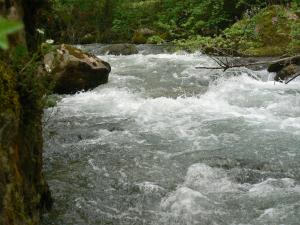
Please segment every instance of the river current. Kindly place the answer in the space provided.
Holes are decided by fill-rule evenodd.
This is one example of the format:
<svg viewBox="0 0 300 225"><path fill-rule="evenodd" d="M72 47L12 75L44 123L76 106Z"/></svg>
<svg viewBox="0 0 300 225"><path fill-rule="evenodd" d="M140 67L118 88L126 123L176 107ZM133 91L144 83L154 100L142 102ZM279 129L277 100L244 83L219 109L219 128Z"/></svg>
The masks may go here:
<svg viewBox="0 0 300 225"><path fill-rule="evenodd" d="M170 54L145 49L138 54L127 56L100 55L99 57L112 65L109 83L90 91L64 96L56 107L45 110L44 123L44 171L55 201L53 211L44 217L44 225L243 225L300 225L300 81L296 80L287 85L273 82L273 75L264 70L254 71L245 68L229 70L225 72L216 70L197 70L194 66L214 66L214 61L202 54L174 53ZM252 79L253 75L260 79Z"/></svg>

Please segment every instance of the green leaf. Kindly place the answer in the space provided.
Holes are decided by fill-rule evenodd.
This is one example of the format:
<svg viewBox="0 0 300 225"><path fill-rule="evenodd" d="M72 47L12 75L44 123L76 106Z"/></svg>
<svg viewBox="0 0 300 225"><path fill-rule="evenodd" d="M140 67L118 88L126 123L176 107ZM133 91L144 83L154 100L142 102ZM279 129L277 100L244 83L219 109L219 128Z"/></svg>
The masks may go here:
<svg viewBox="0 0 300 225"><path fill-rule="evenodd" d="M10 34L15 32L23 28L23 24L22 23L18 21L14 21L8 20L0 16L0 48L5 49L7 49L9 45L8 42L7 36Z"/></svg>

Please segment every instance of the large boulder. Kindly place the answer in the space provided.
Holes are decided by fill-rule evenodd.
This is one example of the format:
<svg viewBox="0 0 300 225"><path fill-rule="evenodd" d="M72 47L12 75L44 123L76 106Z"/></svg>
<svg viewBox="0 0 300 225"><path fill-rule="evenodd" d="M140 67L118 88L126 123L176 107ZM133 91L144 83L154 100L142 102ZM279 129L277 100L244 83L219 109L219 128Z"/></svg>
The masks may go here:
<svg viewBox="0 0 300 225"><path fill-rule="evenodd" d="M283 59L278 60L275 62L269 65L268 70L270 72L275 72L276 74L274 78L275 81L282 81L286 80L296 74L300 72L300 55L296 56Z"/></svg>
<svg viewBox="0 0 300 225"><path fill-rule="evenodd" d="M79 91L92 89L100 85L108 82L108 77L111 70L110 66L107 62L103 61L92 54L86 53L79 49L69 45L62 44L54 51L49 53L44 56L44 65L47 72L54 76L54 93L63 94L73 94Z"/></svg>
<svg viewBox="0 0 300 225"><path fill-rule="evenodd" d="M117 55L128 55L137 54L138 52L138 50L136 46L132 44L113 44L108 46L107 46L102 49L101 49L100 53L102 54Z"/></svg>

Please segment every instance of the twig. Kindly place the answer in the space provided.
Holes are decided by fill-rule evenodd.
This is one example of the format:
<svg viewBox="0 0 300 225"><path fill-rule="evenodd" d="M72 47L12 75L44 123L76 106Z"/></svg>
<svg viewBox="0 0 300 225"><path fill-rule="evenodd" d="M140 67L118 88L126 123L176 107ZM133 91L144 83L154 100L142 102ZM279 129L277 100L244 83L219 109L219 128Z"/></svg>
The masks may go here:
<svg viewBox="0 0 300 225"><path fill-rule="evenodd" d="M201 66L197 67L194 68L198 69L223 69L223 67L222 66L216 67L204 67Z"/></svg>

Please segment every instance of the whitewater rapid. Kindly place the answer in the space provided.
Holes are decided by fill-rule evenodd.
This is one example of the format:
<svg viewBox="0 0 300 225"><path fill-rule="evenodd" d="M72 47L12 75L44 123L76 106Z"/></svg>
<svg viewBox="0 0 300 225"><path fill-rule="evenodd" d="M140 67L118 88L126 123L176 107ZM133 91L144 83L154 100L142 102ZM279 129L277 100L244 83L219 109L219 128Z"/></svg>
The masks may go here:
<svg viewBox="0 0 300 225"><path fill-rule="evenodd" d="M55 200L54 210L44 218L44 225L94 225L98 224L123 225L197 225L250 224L257 225L273 224L298 225L300 220L300 86L299 79L287 85L273 82L273 75L264 70L254 71L244 68L226 71L194 69L197 65L206 66L213 66L215 62L208 57L199 53L141 54L127 56L103 55L98 57L109 62L112 67L109 83L88 92L63 97L56 107L45 110L45 136L44 170ZM258 81L250 77L259 77Z"/></svg>

